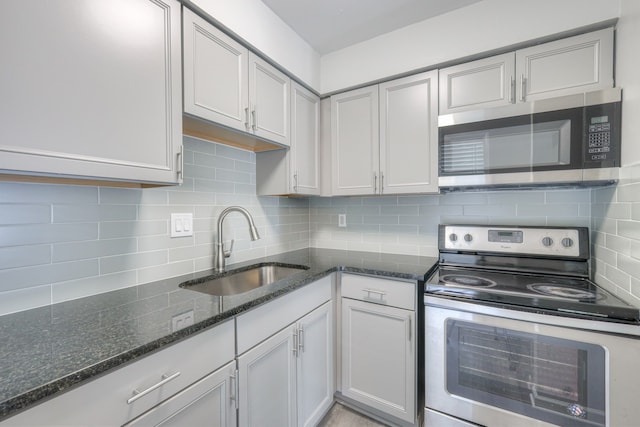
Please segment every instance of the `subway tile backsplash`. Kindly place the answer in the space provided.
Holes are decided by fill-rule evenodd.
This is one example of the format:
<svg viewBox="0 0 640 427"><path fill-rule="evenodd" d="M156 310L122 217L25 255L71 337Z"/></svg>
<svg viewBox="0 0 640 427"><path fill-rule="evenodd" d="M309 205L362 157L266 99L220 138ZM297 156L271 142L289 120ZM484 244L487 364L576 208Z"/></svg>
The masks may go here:
<svg viewBox="0 0 640 427"><path fill-rule="evenodd" d="M232 215L225 221L225 236L227 240L236 239L230 263L305 247L309 245L309 229L308 200L255 196L255 155L247 151L185 137L185 181L183 186L145 189L14 183L0 182L0 314L4 314L73 299L212 268L215 225L218 213L229 205L238 204L247 208L254 217L262 238L254 243L249 240L248 230L243 218ZM170 213L192 213L194 217L194 236L170 239Z"/></svg>
<svg viewBox="0 0 640 427"><path fill-rule="evenodd" d="M634 305L640 306L640 165L621 168L621 178L616 186L592 190L593 203L592 208L592 252L594 259L592 266L595 281Z"/></svg>
<svg viewBox="0 0 640 427"><path fill-rule="evenodd" d="M437 256L437 226L441 223L465 223L519 225L574 225L591 227L595 281L640 307L640 167L623 169L623 179L617 186L595 189L554 189L448 193L440 195L312 198L255 197L255 154L231 147L185 137L185 180L183 186L141 189L0 182L0 315L210 269L213 263L216 219L222 209L230 205L240 205L247 208L255 218L261 237L259 241L250 242L244 217L232 215L225 220L225 239L235 241L231 263L311 246L315 247ZM195 234L191 237L169 238L170 213L193 213ZM338 227L338 214L346 214L347 227Z"/></svg>
<svg viewBox="0 0 640 427"><path fill-rule="evenodd" d="M448 193L440 195L331 198L314 198L310 200L311 246L326 248L437 256L437 225L443 223L526 225L568 225L589 226L591 217L591 189L550 190L539 190ZM347 227L338 227L338 214L345 214Z"/></svg>

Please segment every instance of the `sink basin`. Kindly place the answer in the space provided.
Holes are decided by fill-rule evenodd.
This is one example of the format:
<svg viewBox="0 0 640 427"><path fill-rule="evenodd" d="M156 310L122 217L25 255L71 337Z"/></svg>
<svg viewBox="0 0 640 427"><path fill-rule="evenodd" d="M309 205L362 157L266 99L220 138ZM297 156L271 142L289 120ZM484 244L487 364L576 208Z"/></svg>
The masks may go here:
<svg viewBox="0 0 640 427"><path fill-rule="evenodd" d="M216 296L227 296L241 294L263 286L268 285L309 268L301 265L291 265L261 264L259 265L250 267L224 273L220 276L193 280L178 285L182 288L201 292Z"/></svg>

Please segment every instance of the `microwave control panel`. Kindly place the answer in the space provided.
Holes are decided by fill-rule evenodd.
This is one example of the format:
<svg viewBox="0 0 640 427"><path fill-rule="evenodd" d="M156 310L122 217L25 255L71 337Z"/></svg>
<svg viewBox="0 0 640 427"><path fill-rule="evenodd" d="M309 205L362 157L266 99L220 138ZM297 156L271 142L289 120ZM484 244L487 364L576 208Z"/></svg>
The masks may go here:
<svg viewBox="0 0 640 427"><path fill-rule="evenodd" d="M616 166L620 166L619 155L620 137L619 133L620 125L620 108L619 103L615 103L586 107L586 144L584 155L585 166L589 167Z"/></svg>

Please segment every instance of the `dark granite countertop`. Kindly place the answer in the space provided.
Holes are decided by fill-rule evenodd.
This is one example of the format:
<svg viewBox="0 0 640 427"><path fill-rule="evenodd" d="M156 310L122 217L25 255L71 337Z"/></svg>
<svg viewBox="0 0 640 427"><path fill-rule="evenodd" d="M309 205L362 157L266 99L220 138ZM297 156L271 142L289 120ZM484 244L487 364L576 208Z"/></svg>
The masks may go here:
<svg viewBox="0 0 640 427"><path fill-rule="evenodd" d="M437 262L437 258L324 249L303 249L226 266L228 270L237 269L258 263L270 262L305 265L309 268L276 283L235 296L217 297L178 287L180 283L210 275L212 271L200 272L16 313L0 317L0 419L6 418L44 399L63 392L111 369L132 361L166 345L180 340L336 271L345 271L404 279L423 280ZM171 320L174 315L185 312L194 309L195 319L194 325L171 333Z"/></svg>

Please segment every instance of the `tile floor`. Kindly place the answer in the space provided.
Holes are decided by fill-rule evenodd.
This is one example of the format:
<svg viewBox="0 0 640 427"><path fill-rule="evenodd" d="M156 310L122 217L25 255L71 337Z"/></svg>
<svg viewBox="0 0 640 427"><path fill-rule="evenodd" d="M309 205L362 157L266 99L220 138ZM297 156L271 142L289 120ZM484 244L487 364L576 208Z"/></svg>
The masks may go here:
<svg viewBox="0 0 640 427"><path fill-rule="evenodd" d="M358 413L338 403L336 403L319 424L318 427L380 427L385 425Z"/></svg>

